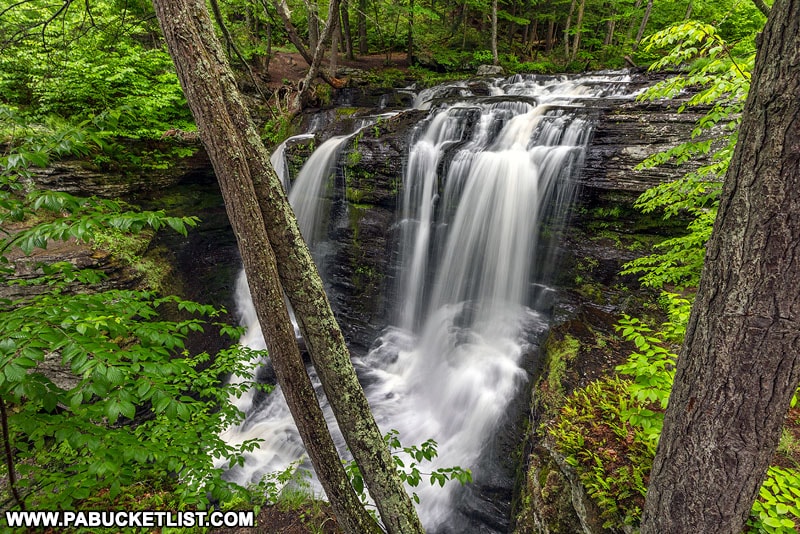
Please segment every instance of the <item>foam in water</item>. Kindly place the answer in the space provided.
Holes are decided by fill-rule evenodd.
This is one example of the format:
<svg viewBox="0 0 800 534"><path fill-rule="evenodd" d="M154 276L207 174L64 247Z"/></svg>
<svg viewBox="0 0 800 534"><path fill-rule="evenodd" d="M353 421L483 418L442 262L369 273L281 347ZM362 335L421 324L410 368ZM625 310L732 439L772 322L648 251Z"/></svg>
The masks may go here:
<svg viewBox="0 0 800 534"><path fill-rule="evenodd" d="M398 218L402 230L396 322L385 330L368 355L355 363L381 431L397 430L403 445L419 444L430 438L437 440L439 457L423 471L456 465L472 469L477 483L493 479L492 465L497 462L490 449L512 400L519 395L528 378L522 360L534 349L530 340L546 329L546 318L534 309L534 290L548 269L547 251L539 240L541 224L560 220L575 191L574 172L579 169L591 129L591 123L570 110L576 99L598 98L619 92L624 79L596 76L589 78L517 77L492 83L492 97L470 99L465 83L422 91L415 105L434 109L418 131L409 154ZM258 407L249 406L247 420L238 428L229 430L225 437L233 442L260 436L266 442L248 458L245 467L232 471L229 477L242 484L254 482L265 472L281 469L304 453L278 389ZM289 194L305 237L313 244L325 238L318 225L327 218L319 203L345 137L327 141L312 155ZM419 514L428 531L457 532L467 528L459 509L482 497L451 482L444 488L423 486L414 489L420 497ZM264 345L254 316L249 315L247 344ZM344 446L324 398L322 404L338 444ZM464 103L435 104L439 96L464 96ZM508 95L518 95L521 101L508 101Z"/></svg>

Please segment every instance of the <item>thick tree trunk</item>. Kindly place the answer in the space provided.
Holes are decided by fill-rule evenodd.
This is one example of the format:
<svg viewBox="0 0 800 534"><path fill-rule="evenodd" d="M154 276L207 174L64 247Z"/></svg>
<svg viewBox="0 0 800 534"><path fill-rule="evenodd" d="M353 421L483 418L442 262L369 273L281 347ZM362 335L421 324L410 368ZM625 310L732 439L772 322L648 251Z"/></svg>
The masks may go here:
<svg viewBox="0 0 800 534"><path fill-rule="evenodd" d="M201 138L213 163L225 202L228 215L237 238L254 303L278 380L319 478L339 519L349 532L376 531L377 526L361 505L346 476L298 349L292 325L285 306L275 258L258 202L251 175L247 154L256 151L252 145L260 141L239 97L232 75L213 30L203 0L154 0L154 6L186 97L195 118ZM275 202L286 202L285 198L278 197Z"/></svg>
<svg viewBox="0 0 800 534"><path fill-rule="evenodd" d="M641 532L647 534L711 532L737 534L741 533L780 437L782 425L792 397L800 380L800 167L800 0L777 0L763 33L737 144L723 190L718 218L709 245L704 270L680 358L645 503Z"/></svg>
<svg viewBox="0 0 800 534"><path fill-rule="evenodd" d="M300 360L283 303L281 287L291 302L319 377L346 441L360 469L389 533L416 533L422 531L416 512L400 480L392 457L374 420L354 370L340 329L334 318L320 279L279 180L269 162L269 158L235 85L232 74L211 27L208 13L202 0L154 0L158 17L201 137L214 165L239 244L257 311L274 362L296 366ZM375 526L360 506L361 515L357 516L351 501L355 496L348 483L341 483L341 464L337 458L321 464L320 479L340 481L325 490L345 520L360 526L346 526L350 532L374 532ZM317 436L302 436L316 467L315 450L330 454L327 432ZM291 405L297 410L298 426L305 428L305 418L316 405L316 399L306 398ZM291 397L297 388L308 387L302 383L284 388L284 393Z"/></svg>

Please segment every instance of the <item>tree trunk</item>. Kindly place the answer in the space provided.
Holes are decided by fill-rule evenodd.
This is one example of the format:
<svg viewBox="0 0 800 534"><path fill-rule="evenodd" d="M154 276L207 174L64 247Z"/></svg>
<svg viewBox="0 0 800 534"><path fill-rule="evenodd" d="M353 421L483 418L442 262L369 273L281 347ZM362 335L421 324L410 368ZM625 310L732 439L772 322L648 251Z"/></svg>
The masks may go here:
<svg viewBox="0 0 800 534"><path fill-rule="evenodd" d="M308 32L309 36L308 47L311 50L315 50L318 46L320 35L320 30L319 9L316 0L303 0L307 10Z"/></svg>
<svg viewBox="0 0 800 534"><path fill-rule="evenodd" d="M634 44L633 51L637 49L643 37L646 26L649 20L653 5L653 0L648 0L643 17L638 30Z"/></svg>
<svg viewBox="0 0 800 534"><path fill-rule="evenodd" d="M335 10L331 14L327 22L328 25L333 25L330 32L331 45L330 46L330 67L331 76L336 77L336 72L338 69L338 59L340 36L339 7L337 3Z"/></svg>
<svg viewBox="0 0 800 534"><path fill-rule="evenodd" d="M635 16L630 18L628 29L626 33L624 45L627 46L628 43L630 43L632 38L634 29L636 26ZM636 0L633 10L638 11L641 6L642 0ZM632 49L635 51L638 45L634 43Z"/></svg>
<svg viewBox="0 0 800 534"><path fill-rule="evenodd" d="M313 56L305 46L290 20L289 14L286 10L286 4L280 0L275 0L274 4L279 16L283 22L289 39L309 66L309 70L304 80L300 81L300 92L295 101L301 102L311 82L316 76L320 76L325 82L335 88L339 88L336 81L324 71L320 69L320 64L324 50L323 45L327 38L320 42L318 41L317 46L313 51ZM267 9L267 0L262 0L265 9ZM338 0L334 0L335 5L338 6Z"/></svg>
<svg viewBox="0 0 800 534"><path fill-rule="evenodd" d="M570 60L573 61L576 59L580 44L583 18L585 10L585 0L581 0L580 6L579 6L577 19L576 26L576 31L574 39L574 43Z"/></svg>
<svg viewBox="0 0 800 534"><path fill-rule="evenodd" d="M499 65L499 60L497 44L497 18L498 0L492 0L491 25L491 48L493 59L493 65Z"/></svg>
<svg viewBox="0 0 800 534"><path fill-rule="evenodd" d="M343 0L341 3L341 11L342 29L345 47L345 52L348 59L353 60L355 59L354 53L352 33L350 22L349 9L349 0Z"/></svg>
<svg viewBox="0 0 800 534"><path fill-rule="evenodd" d="M607 23L606 32L606 36L604 40L604 46L608 47L612 45L615 29L617 16L615 11L612 10Z"/></svg>
<svg viewBox="0 0 800 534"><path fill-rule="evenodd" d="M754 5L758 8L765 17L768 17L770 12L770 7L763 1L765 0L753 0Z"/></svg>
<svg viewBox="0 0 800 534"><path fill-rule="evenodd" d="M641 534L668 533L741 533L779 440L790 401L800 381L800 113L800 0L777 0L773 6L760 45L735 152L725 179L718 216L709 245L703 274L677 366L676 375L653 468L642 521Z"/></svg>
<svg viewBox="0 0 800 534"><path fill-rule="evenodd" d="M366 20L367 0L358 0L358 15L357 20L359 47L359 54L363 56L369 54L369 48L367 38L367 25Z"/></svg>
<svg viewBox="0 0 800 534"><path fill-rule="evenodd" d="M555 32L555 19L550 19L548 22L548 27L546 36L545 47L545 53L548 54L552 51Z"/></svg>
<svg viewBox="0 0 800 534"><path fill-rule="evenodd" d="M466 47L466 42L468 26L468 7L467 0L465 0L463 5L462 14L463 12L462 31L462 42L461 46L462 52Z"/></svg>
<svg viewBox="0 0 800 534"><path fill-rule="evenodd" d="M292 325L285 307L274 254L256 196L247 154L258 150L251 144L260 138L244 108L219 42L214 34L205 4L202 0L154 0L154 6L186 97L195 118L202 140L211 159L220 184L228 215L237 238L254 303L278 380L319 478L334 508L337 517L349 532L378 531L377 526L361 505L346 476L297 346ZM276 202L286 204L285 195Z"/></svg>
<svg viewBox="0 0 800 534"><path fill-rule="evenodd" d="M239 243L259 319L276 365L302 366L283 302L281 287L291 302L319 377L346 441L360 469L389 533L418 533L422 529L410 499L404 490L390 453L374 420L353 368L342 334L333 316L320 279L300 232L280 182L269 162L269 158L235 85L232 74L211 27L208 13L202 0L154 0L154 5L186 96L221 185L228 213ZM316 467L320 461L319 481L332 486L325 491L350 532L374 532L376 527L362 507L352 502L355 496L344 476L338 456L326 462L315 457L320 450L330 455L330 445L323 445L330 437L324 433L301 436ZM308 434L306 416L317 406L315 397L296 402L289 399L297 393L297 385L290 384L283 390L295 411L298 425Z"/></svg>
<svg viewBox="0 0 800 534"><path fill-rule="evenodd" d="M407 51L407 61L409 66L413 65L413 57L414 41L413 37L414 29L414 0L409 0L409 23L408 28Z"/></svg>
<svg viewBox="0 0 800 534"><path fill-rule="evenodd" d="M571 20L576 6L577 0L572 0L570 10L567 18L565 27L564 32L565 60L569 60L570 54L570 41L569 34L571 27Z"/></svg>

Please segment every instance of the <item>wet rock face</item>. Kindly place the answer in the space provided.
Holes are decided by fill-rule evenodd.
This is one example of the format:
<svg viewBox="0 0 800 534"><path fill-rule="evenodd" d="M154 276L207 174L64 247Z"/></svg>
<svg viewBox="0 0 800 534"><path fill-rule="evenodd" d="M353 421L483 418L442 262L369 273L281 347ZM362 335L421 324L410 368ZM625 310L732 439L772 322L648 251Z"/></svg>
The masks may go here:
<svg viewBox="0 0 800 534"><path fill-rule="evenodd" d="M396 207L401 194L404 165L415 128L428 115L424 111L410 110L365 129L348 141L339 158L335 198L341 199L333 208L330 235L335 251L327 256L323 269L332 304L348 340L358 352L365 351L390 319L396 275L392 270L397 249ZM631 277L622 281L617 275L620 265L638 256L636 243L625 243L629 247L604 248L604 224L636 235L641 249L647 248L648 240L664 234L662 221L644 221L639 213L631 207L638 194L655 184L675 178L687 170L668 166L640 171L631 170L646 157L688 139L699 114L692 112L676 113L677 104L620 101L594 108L587 102L587 115L595 117L596 125L580 178L580 193L572 218L582 235L573 233L564 245L566 262L560 274L571 270L585 256L597 255L597 270L606 272L606 279L616 284L634 281ZM311 152L309 142L287 148L287 157L294 175ZM343 133L335 121L319 139ZM595 220L596 210L612 214L605 223ZM599 288L585 286L583 290L598 292Z"/></svg>
<svg viewBox="0 0 800 534"><path fill-rule="evenodd" d="M181 142L181 147L194 152L191 156L168 162L164 161L149 168L136 169L133 163L127 164L123 170L109 170L103 165L81 160L63 160L54 162L45 169L33 168L31 180L37 187L66 192L80 196L97 196L105 198L123 198L133 201L137 198L151 196L163 189L184 182L193 175L208 175L210 171L210 163L198 140ZM170 144L159 148L169 151Z"/></svg>
<svg viewBox="0 0 800 534"><path fill-rule="evenodd" d="M391 118L383 119L350 139L340 155L334 181L333 204L324 261L319 262L328 295L345 337L355 354L365 354L389 320L396 274L390 271L397 248L396 208L412 129L425 117L426 112L411 110ZM309 154L307 145L299 144L287 148L287 160L291 162L297 159L298 154Z"/></svg>
<svg viewBox="0 0 800 534"><path fill-rule="evenodd" d="M640 193L648 188L681 175L696 167L689 163L683 165L679 168L673 165L667 165L652 169L634 170L634 167L650 156L675 146L690 139L690 134L698 119L705 114L705 110L688 109L682 113L677 113L680 102L622 102L615 106L599 109L592 141L586 153L585 163L581 176L581 182L585 187Z"/></svg>

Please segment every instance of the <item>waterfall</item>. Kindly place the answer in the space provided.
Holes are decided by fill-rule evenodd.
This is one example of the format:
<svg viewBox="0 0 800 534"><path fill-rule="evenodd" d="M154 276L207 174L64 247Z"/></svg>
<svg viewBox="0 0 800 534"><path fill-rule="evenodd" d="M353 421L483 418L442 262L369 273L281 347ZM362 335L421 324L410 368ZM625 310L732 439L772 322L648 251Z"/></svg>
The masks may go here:
<svg viewBox="0 0 800 534"><path fill-rule="evenodd" d="M563 219L576 190L576 179L591 132L591 120L577 111L584 101L622 93L626 80L621 76L600 74L589 77L515 77L493 81L488 96L475 97L464 82L422 91L414 106L430 110L428 118L418 126L408 157L397 217L400 229L396 319L383 332L366 356L354 362L381 431L397 430L403 445L417 445L430 438L437 440L439 456L422 470L454 466L472 469L477 485L508 493L511 482L500 475L503 452L493 450L510 405L529 380L523 363L535 354L537 339L548 328L545 311L537 308L536 297L551 265L550 241L541 237L543 225L557 226ZM257 406L250 406L245 423L225 436L232 442L259 436L267 441L248 457L244 467L231 470L230 479L246 484L302 455L302 446L278 390ZM483 492L450 483L443 488L427 486L425 482L414 490L420 497L419 514L429 532L500 531L504 525L483 523L476 527L476 518L489 515ZM320 240L319 221L328 221L325 187L346 137L337 137L320 146L303 168L289 195L305 237L313 243ZM261 344L257 321L250 320L247 343ZM339 445L344 445L326 402L322 405Z"/></svg>

